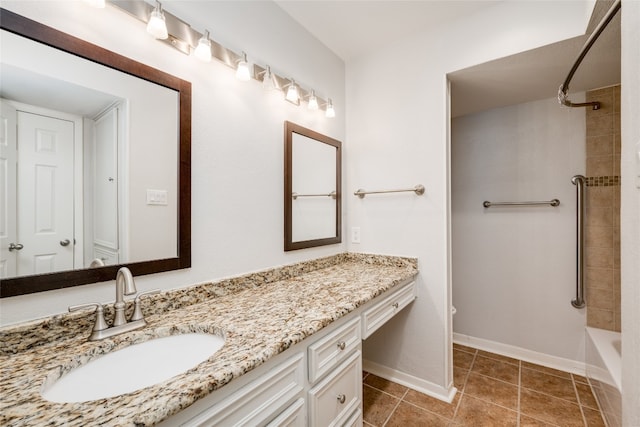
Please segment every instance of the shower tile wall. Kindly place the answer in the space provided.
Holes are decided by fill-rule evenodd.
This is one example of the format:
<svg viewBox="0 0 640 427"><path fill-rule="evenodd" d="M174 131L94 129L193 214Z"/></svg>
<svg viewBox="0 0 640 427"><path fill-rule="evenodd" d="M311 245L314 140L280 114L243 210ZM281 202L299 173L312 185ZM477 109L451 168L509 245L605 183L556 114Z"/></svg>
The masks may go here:
<svg viewBox="0 0 640 427"><path fill-rule="evenodd" d="M620 168L620 85L588 91L586 97L587 101L598 101L602 104L599 110L586 109L586 172L587 176L586 207L585 255L586 274L587 325L608 330L620 331L620 190L619 182Z"/></svg>

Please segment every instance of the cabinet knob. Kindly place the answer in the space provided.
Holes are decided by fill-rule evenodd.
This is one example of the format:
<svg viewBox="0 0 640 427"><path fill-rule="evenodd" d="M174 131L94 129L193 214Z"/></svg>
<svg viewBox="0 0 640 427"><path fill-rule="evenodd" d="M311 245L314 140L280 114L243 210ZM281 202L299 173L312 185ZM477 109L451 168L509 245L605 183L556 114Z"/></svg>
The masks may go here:
<svg viewBox="0 0 640 427"><path fill-rule="evenodd" d="M393 306L396 310L399 306L399 303L397 302L396 301L393 305Z"/></svg>
<svg viewBox="0 0 640 427"><path fill-rule="evenodd" d="M341 341L337 343L337 347L341 350L344 350L346 346L346 343L343 341Z"/></svg>
<svg viewBox="0 0 640 427"><path fill-rule="evenodd" d="M343 394L339 394L337 397L338 402L342 404L344 404L346 400L346 396Z"/></svg>

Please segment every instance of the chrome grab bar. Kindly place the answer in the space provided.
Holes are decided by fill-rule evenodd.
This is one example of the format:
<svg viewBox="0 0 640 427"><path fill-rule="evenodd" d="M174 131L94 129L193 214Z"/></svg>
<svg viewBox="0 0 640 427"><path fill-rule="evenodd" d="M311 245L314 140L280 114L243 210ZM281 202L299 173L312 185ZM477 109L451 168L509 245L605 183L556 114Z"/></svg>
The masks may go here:
<svg viewBox="0 0 640 427"><path fill-rule="evenodd" d="M518 206L549 205L555 207L560 205L559 199L553 199L549 201L534 201L512 202L496 202L484 201L482 205L486 208L493 206Z"/></svg>
<svg viewBox="0 0 640 427"><path fill-rule="evenodd" d="M336 191L331 191L330 193L318 194L299 194L295 192L292 193L292 198L293 200L297 200L297 198L306 197L329 197L335 200L337 196Z"/></svg>
<svg viewBox="0 0 640 427"><path fill-rule="evenodd" d="M362 199L368 194L382 194L387 193L410 192L415 192L416 195L423 195L425 192L425 187L419 184L413 188L407 189L387 190L371 191L367 191L363 189L359 189L353 193L355 195Z"/></svg>
<svg viewBox="0 0 640 427"><path fill-rule="evenodd" d="M576 229L577 233L576 250L576 274L576 298L570 302L574 308L582 308L585 306L584 291L584 209L584 191L585 177L581 175L576 175L572 177L571 181L576 187L577 202L576 211Z"/></svg>

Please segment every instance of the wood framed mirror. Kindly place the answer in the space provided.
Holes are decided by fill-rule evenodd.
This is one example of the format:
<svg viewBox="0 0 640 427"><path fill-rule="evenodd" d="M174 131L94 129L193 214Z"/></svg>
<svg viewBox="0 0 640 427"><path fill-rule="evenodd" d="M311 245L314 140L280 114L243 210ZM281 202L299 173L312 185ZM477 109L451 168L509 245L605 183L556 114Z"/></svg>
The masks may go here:
<svg viewBox="0 0 640 427"><path fill-rule="evenodd" d="M286 120L285 124L284 219L284 250L288 251L333 244L341 243L341 142L329 137Z"/></svg>
<svg viewBox="0 0 640 427"><path fill-rule="evenodd" d="M4 9L0 9L0 28L3 33L3 48L0 59L10 58L9 49L5 49L5 40L15 39L21 50L13 56L35 60L43 60L39 53L44 49L49 49L54 57L65 56L70 62L66 65L69 75L77 73L83 82L64 81L65 95L78 88L90 86L83 80L95 71L77 71L90 66L100 67L94 73L114 73L114 80L127 80L123 87L113 90L119 102L111 102L129 109L123 117L131 119L126 131L113 131L128 135L127 164L119 166L119 170L128 170L131 181L120 182L121 174L108 176L109 181L115 183L128 195L128 199L118 198L118 204L123 200L128 204L127 216L111 217L111 223L129 222L124 229L110 234L122 240L132 239L125 245L116 246L114 259L100 258L98 245L108 246L109 239L102 238L103 228L88 232L87 222L100 223L101 204L94 203L93 216L78 225L78 217L88 217L82 210L87 198L97 198L103 194L82 177L83 165L74 165L74 169L80 169L81 183L72 180L73 190L67 189L74 201L72 231L69 236L56 236L55 243L74 253L72 267L49 269L36 267L31 269L6 273L1 277L0 298L69 287L115 279L117 270L124 265L136 276L191 267L191 83ZM130 85L158 88L158 95L149 96L144 108L160 99L168 99L171 105L161 113L169 117L169 127L156 129L144 128L136 122L137 117L147 116L146 121L159 121L155 111L141 109L141 103L128 98L126 91ZM16 250L16 245L22 246L14 235L1 241L3 258L17 257L21 250ZM148 160L149 156L155 154L155 148L164 152L171 163L154 168ZM163 252L133 250L141 242L149 248L154 247L156 237L167 237ZM135 233L142 228L132 218L132 212L144 221L156 216L163 219L146 229L145 234ZM155 184L148 180L132 181L141 177L160 176L163 172L169 183ZM15 100L3 81L2 98L22 106L24 99ZM158 145L150 150L144 144L161 143L160 135L167 135L167 147ZM18 69L19 73L26 74L9 60L7 64L0 60L3 70ZM3 190L18 186L16 176L15 183L3 182ZM106 265L88 268L90 263L99 259ZM36 206L30 215L41 216L42 211ZM87 233L93 235L90 243L81 241ZM142 157L147 157L146 168L139 167ZM25 217L19 214L2 212L4 216ZM93 135L102 132L103 127L95 126ZM48 75L43 86L51 87L51 80ZM42 63L39 68L45 74L48 64ZM18 202L5 204L18 210ZM136 109L145 111L142 116L135 115ZM6 227L10 235L17 226ZM30 73L38 74L36 63ZM95 116L101 118L105 116L103 111ZM80 133L87 134L86 124ZM31 53L30 48L36 49L38 54ZM83 117L77 122L83 125ZM94 158L100 158L100 154L94 154ZM7 249L13 242L13 250Z"/></svg>

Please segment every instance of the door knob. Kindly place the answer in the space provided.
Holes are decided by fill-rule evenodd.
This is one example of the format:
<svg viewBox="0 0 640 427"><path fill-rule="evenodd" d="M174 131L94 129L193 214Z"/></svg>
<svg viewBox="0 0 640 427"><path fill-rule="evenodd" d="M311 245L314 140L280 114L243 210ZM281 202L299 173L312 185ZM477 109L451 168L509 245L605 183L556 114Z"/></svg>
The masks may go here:
<svg viewBox="0 0 640 427"><path fill-rule="evenodd" d="M18 244L10 243L8 249L10 251L16 250L20 250L23 249L24 246L22 244Z"/></svg>
<svg viewBox="0 0 640 427"><path fill-rule="evenodd" d="M66 240L62 240L59 242L61 246L68 246L70 244L70 240L68 239L64 239Z"/></svg>

